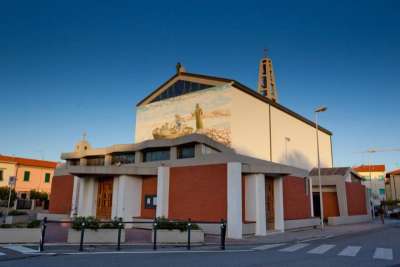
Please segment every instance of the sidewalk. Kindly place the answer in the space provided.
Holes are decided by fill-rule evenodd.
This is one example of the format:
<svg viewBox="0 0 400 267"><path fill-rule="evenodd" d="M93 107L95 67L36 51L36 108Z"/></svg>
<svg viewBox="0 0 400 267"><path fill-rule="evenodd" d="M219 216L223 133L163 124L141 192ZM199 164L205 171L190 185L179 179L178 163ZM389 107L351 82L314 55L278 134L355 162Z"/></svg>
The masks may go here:
<svg viewBox="0 0 400 267"><path fill-rule="evenodd" d="M377 230L392 224L396 222L388 220L386 224L382 224L377 220L371 222L365 223L354 224L335 226L325 226L322 231L321 228L311 229L310 228L297 230L288 231L281 233L272 233L266 236L254 236L248 237L242 240L227 240L227 244L234 244L238 243L243 244L263 244L286 243L297 242L317 239L330 238L339 236L364 232L369 231Z"/></svg>
<svg viewBox="0 0 400 267"><path fill-rule="evenodd" d="M368 231L375 231L396 224L400 225L399 221L388 220L384 226L377 220L369 223L365 223L336 226L325 226L324 230L319 229L306 229L289 231L282 233L271 233L266 236L252 236L240 240L226 239L226 250L233 250L253 246L258 246L264 244L289 243L303 242L320 239L331 238L345 235L356 234L361 234ZM45 253L78 253L79 244L51 243L47 243L45 246ZM220 236L207 236L204 244L192 244L192 250L219 250ZM152 243L147 242L145 243L127 243L121 244L121 251L132 252L136 251L148 252L152 251ZM116 244L84 244L84 253L97 252L116 252ZM158 245L158 251L177 251L186 249L186 244ZM24 245L27 247L37 251L38 245Z"/></svg>

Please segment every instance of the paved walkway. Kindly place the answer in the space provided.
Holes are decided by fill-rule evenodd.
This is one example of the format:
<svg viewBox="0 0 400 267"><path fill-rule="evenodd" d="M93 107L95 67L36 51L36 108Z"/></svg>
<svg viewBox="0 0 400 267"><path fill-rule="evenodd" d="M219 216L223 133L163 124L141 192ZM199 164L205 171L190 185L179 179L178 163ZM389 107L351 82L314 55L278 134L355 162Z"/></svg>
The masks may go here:
<svg viewBox="0 0 400 267"><path fill-rule="evenodd" d="M285 243L303 241L318 239L329 238L331 237L349 234L359 233L367 231L372 231L384 227L378 220L374 220L376 221L365 223L354 224L335 226L325 226L323 230L319 228L313 229L308 228L304 229L288 231L281 233L272 233L265 236L250 236L242 240L227 240L227 243L236 244L236 243L245 244L255 244L259 243L264 244ZM386 224L398 223L399 221L387 220Z"/></svg>

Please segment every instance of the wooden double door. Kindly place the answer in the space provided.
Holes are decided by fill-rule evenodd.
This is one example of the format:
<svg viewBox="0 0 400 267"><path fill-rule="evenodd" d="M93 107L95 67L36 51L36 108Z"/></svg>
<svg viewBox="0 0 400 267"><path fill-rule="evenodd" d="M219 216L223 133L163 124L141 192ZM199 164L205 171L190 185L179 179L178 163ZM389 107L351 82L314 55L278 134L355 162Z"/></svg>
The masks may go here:
<svg viewBox="0 0 400 267"><path fill-rule="evenodd" d="M111 219L112 206L113 184L113 178L100 178L99 182L98 183L97 200L96 217L99 219Z"/></svg>
<svg viewBox="0 0 400 267"><path fill-rule="evenodd" d="M267 230L274 230L275 228L275 222L274 193L274 179L269 177L267 178L266 176L265 181L265 202L267 222Z"/></svg>

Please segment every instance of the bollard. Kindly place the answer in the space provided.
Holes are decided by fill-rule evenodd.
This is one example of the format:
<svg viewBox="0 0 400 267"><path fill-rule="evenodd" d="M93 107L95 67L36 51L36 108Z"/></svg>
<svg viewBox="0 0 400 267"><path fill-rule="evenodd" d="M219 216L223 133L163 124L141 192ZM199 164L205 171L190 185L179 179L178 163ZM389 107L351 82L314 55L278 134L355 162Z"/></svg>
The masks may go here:
<svg viewBox="0 0 400 267"><path fill-rule="evenodd" d="M83 246L84 236L85 226L85 222L82 222L81 234L80 243L79 251L83 251Z"/></svg>
<svg viewBox="0 0 400 267"><path fill-rule="evenodd" d="M119 218L118 229L118 234L117 247L118 252L120 249L121 238L122 222L122 218Z"/></svg>
<svg viewBox="0 0 400 267"><path fill-rule="evenodd" d="M47 225L47 217L44 217L43 222L42 220L41 231L41 235L39 249L40 252L44 251L45 233Z"/></svg>
<svg viewBox="0 0 400 267"><path fill-rule="evenodd" d="M188 238L187 245L187 249L190 250L191 248L191 220L189 217L187 225Z"/></svg>
<svg viewBox="0 0 400 267"><path fill-rule="evenodd" d="M223 218L222 220L221 218L221 235L220 233L221 238L221 242L220 246L221 250L225 250L225 244L226 228L226 223Z"/></svg>
<svg viewBox="0 0 400 267"><path fill-rule="evenodd" d="M156 250L157 248L157 224L158 226L157 222L157 218L154 218L153 227L153 250Z"/></svg>

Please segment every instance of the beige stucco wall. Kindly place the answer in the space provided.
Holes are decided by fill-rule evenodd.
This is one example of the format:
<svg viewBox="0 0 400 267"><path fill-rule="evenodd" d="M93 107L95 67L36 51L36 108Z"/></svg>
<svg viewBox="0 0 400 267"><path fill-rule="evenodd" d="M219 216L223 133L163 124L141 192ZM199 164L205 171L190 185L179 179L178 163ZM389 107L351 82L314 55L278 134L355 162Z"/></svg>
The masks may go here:
<svg viewBox="0 0 400 267"><path fill-rule="evenodd" d="M35 167L27 166L18 166L17 173L17 181L15 190L18 192L28 192L31 190L43 191L49 193L50 193L51 189L51 183L53 176L54 170L50 168ZM30 177L29 181L24 181L24 175L25 171L30 171ZM49 183L45 183L45 173L50 173L50 179Z"/></svg>
<svg viewBox="0 0 400 267"><path fill-rule="evenodd" d="M232 147L239 153L270 161L270 146L269 123L269 109L267 104L245 93L234 88L231 88L232 99L231 122L231 131Z"/></svg>
<svg viewBox="0 0 400 267"><path fill-rule="evenodd" d="M310 169L317 166L317 158L316 135L315 128L308 124L272 106L271 107L271 120L272 144L272 161L290 165L307 169ZM331 139L329 135L319 130L319 139L320 153L321 167L332 167ZM285 137L289 137L291 139L287 143L287 161L285 154Z"/></svg>
<svg viewBox="0 0 400 267"><path fill-rule="evenodd" d="M4 180L0 181L0 187L4 186L8 186L9 177L11 176L15 176L15 168L16 168L14 163L12 163L0 162L0 170L4 171L3 172L3 179Z"/></svg>
<svg viewBox="0 0 400 267"><path fill-rule="evenodd" d="M317 165L315 128L301 120L294 117L254 97L227 84L149 104L138 108L136 116L135 142L139 142L153 138L152 131L166 123L171 126L175 126L175 115L182 116L184 124L196 130L194 118L192 114L196 104L200 105L204 113L204 127L206 132L214 131L224 134L224 140L228 140L228 144L239 153L266 160L271 160L270 141L270 118L271 120L272 146L272 161L307 169L311 169ZM322 167L332 167L331 140L329 135L320 130L320 151ZM285 138L289 136L290 140L287 144L287 161L285 150Z"/></svg>

